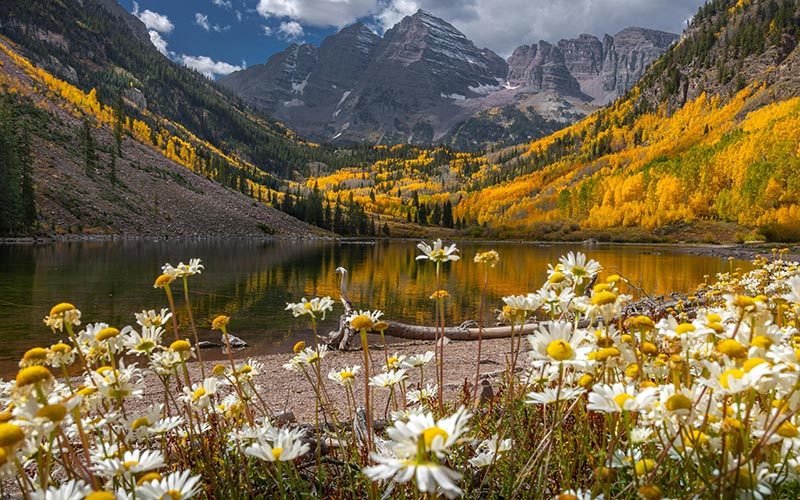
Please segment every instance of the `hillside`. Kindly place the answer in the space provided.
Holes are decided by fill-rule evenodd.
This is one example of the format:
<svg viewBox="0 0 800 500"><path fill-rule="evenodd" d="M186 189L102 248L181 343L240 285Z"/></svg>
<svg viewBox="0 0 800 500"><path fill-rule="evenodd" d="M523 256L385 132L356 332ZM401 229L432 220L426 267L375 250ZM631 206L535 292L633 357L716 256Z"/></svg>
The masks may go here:
<svg viewBox="0 0 800 500"><path fill-rule="evenodd" d="M31 195L35 204L33 221L28 220L29 212L17 213L25 196L24 186L15 193L11 181L16 166L7 159L13 156L8 149L3 149L4 160L0 166L0 175L3 179L3 202L0 206L0 233L52 236L79 235L110 235L124 237L159 237L232 236L251 237L271 235L298 237L316 234L317 230L247 196L195 172L177 156L177 161L164 156L163 152L127 128L121 136L118 153L114 127L95 117L107 118L110 109L91 109L99 105L90 96L34 67L12 49L7 41L0 41L0 88L4 91L0 111L3 144L13 144L20 137L27 152L23 168L35 188ZM14 222L24 218L32 227L24 229ZM187 150L192 146L185 142L183 148Z"/></svg>
<svg viewBox="0 0 800 500"><path fill-rule="evenodd" d="M652 65L638 85L613 104L570 127L529 144L500 149L485 156L404 146L391 147L395 157L366 166L343 169L334 174L309 177L300 190L319 185L327 199L353 198L370 212L397 224L420 224L424 233L437 226L454 228L448 235L521 238L692 241L726 241L756 239L783 241L800 239L798 188L800 184L800 53L797 47L800 12L796 1L715 1L702 7L679 43ZM452 212L443 217L448 204Z"/></svg>
<svg viewBox="0 0 800 500"><path fill-rule="evenodd" d="M601 231L614 230L617 237L624 237L625 228L644 228L656 236L666 234L680 226L711 223L706 239L717 239L713 225L731 223L743 226L739 238L762 237L779 240L800 238L797 189L800 184L800 51L797 47L800 19L797 1L715 0L701 9L679 44L668 51L644 76L641 83L611 107L598 112L578 124L515 151L504 151L492 157L496 165L477 174L453 212L458 216L490 226L502 234L553 233L556 237L573 224Z"/></svg>

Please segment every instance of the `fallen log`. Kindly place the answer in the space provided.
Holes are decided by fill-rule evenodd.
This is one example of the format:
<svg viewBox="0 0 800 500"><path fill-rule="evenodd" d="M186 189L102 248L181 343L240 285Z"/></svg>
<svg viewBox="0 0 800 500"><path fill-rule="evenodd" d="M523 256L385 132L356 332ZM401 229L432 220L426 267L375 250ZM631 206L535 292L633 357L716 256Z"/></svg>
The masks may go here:
<svg viewBox="0 0 800 500"><path fill-rule="evenodd" d="M434 341L441 332L441 328L431 326L413 325L391 321L387 321L389 326L385 331L385 335L410 340L427 340ZM481 330L477 327L464 328L460 327L444 327L444 336L452 340L458 340L469 341L478 340ZM484 339L505 338L510 337L512 332L511 326L495 326L483 328L482 336ZM527 323L521 328L516 325L513 329L514 335L533 333L539 325L538 323Z"/></svg>

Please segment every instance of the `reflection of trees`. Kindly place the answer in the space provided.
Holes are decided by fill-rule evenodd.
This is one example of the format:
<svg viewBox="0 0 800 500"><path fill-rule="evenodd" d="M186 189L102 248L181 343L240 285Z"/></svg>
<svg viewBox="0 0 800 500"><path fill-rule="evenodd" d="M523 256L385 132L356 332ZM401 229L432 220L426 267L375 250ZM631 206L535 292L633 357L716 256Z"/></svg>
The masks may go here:
<svg viewBox="0 0 800 500"><path fill-rule="evenodd" d="M333 325L341 312L336 266L348 268L349 289L355 309L382 309L387 319L411 323L432 324L434 305L428 298L433 291L436 270L417 261L416 241L398 242L379 241L374 244L343 244L331 241L288 241L221 240L215 241L66 243L32 246L0 247L0 280L10 285L0 287L0 323L5 339L26 339L23 347L10 346L9 355L18 358L25 349L34 345L49 345L57 340L40 322L56 302L70 301L82 310L84 323L103 321L118 326L134 323L134 311L167 306L163 291L151 287L162 265L200 256L206 267L202 275L188 279L196 319L203 332L217 313L234 317L233 332L252 342L263 342L288 335L289 328L308 326L284 311L286 302L297 302L303 297L331 295L338 302L322 329ZM702 281L702 275L729 269L727 261L715 258L689 255L665 247L544 245L501 243L460 243L462 260L442 265L442 285L453 297L446 302L446 319L451 325L477 316L483 270L471 261L476 252L494 248L502 255L496 268L491 270L486 310L500 308L502 296L536 291L545 279L547 263L555 264L560 256L570 250L581 250L613 272L622 274L652 295L688 290ZM181 280L173 284L182 331L188 333ZM748 267L748 263L738 262L734 266Z"/></svg>

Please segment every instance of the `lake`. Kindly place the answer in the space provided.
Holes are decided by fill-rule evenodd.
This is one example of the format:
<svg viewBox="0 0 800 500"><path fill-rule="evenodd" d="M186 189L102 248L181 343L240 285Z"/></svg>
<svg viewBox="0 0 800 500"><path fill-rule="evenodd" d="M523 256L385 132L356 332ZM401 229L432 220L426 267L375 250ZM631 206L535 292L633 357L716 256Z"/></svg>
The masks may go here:
<svg viewBox="0 0 800 500"><path fill-rule="evenodd" d="M55 335L41 322L55 303L71 302L82 311L82 323L105 322L118 328L135 323L133 312L168 307L164 292L152 286L164 263L176 264L200 257L206 270L189 279L190 296L201 339L219 341L220 333L209 329L211 320L220 313L230 315L229 332L246 340L252 346L236 355L243 356L290 351L294 342L312 337L308 320L295 319L285 308L287 302L299 302L301 298L329 295L336 301L334 310L320 326L320 334L334 328L343 309L338 299L340 279L334 270L341 265L349 270L348 291L355 309L381 309L386 319L433 325L433 302L427 298L435 289L435 265L430 261L417 261L416 241L257 241L253 240L157 241L136 240L0 246L0 374L12 375L21 356L29 347L50 345L67 337ZM446 313L448 324L458 324L467 319L477 319L485 268L472 262L475 252L496 249L501 261L490 272L487 311L501 307L501 297L537 290L545 279L547 266L569 251L581 251L600 262L608 272L620 274L651 295L691 291L708 275L729 270L729 266L751 268L749 262L690 254L686 248L652 245L590 245L556 243L458 242L462 260L442 265L442 287L451 293ZM178 310L184 311L183 289L178 281L172 286ZM189 335L188 320L183 312L179 316L184 334ZM205 359L222 356L217 348L203 353ZM163 338L168 344L171 333Z"/></svg>

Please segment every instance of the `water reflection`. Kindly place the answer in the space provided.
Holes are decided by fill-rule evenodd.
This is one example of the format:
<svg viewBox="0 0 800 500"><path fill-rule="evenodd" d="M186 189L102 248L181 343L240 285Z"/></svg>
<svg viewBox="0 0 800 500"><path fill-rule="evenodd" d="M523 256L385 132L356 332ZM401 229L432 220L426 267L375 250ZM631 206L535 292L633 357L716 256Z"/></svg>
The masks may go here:
<svg viewBox="0 0 800 500"><path fill-rule="evenodd" d="M427 298L435 288L435 265L426 261L417 261L416 241L353 242L216 240L164 242L132 241L0 246L0 330L4 347L0 353L0 372L8 374L25 350L35 345L48 346L59 340L41 323L51 306L62 301L70 301L82 310L84 323L102 321L118 327L134 323L133 313L145 309L167 307L163 291L152 288L153 281L166 261L175 264L197 256L206 267L202 274L188 279L194 314L203 339L219 340L218 332L210 332L210 322L218 313L231 315L230 331L253 345L243 355L289 350L296 340L310 336L307 323L294 319L285 309L286 303L299 301L301 297L329 295L338 300L340 283L334 269L341 265L349 271L348 292L356 308L383 310L387 318L408 322L433 323L433 303ZM654 246L638 246L500 243L460 243L462 261L442 265L442 287L453 296L447 303L447 321L454 324L477 317L484 269L471 261L476 252L494 248L501 254L500 262L491 272L487 297L490 310L499 306L501 296L537 290L546 276L547 263L555 263L561 254L578 249L603 264L608 271L623 275L650 295L689 290L702 281L704 276L728 269L728 260L689 254L679 249ZM173 286L183 332L188 332L182 287L178 281ZM334 327L342 310L338 302L334 311L321 326L322 333ZM746 267L749 263L736 261L732 265Z"/></svg>

